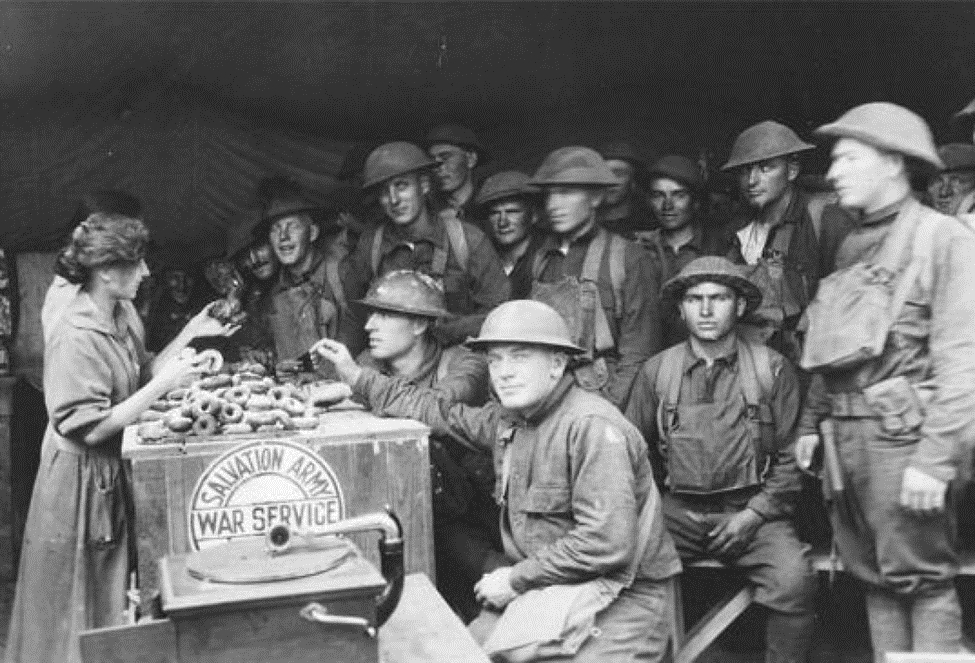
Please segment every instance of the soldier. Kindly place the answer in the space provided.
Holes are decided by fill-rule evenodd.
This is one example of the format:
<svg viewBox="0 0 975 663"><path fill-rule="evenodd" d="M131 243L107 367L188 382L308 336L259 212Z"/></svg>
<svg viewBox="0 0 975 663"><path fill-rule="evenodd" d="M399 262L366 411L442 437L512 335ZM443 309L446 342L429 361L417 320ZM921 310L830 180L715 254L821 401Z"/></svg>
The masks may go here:
<svg viewBox="0 0 975 663"><path fill-rule="evenodd" d="M744 339L737 331L738 320L760 305L761 291L744 276L743 270L723 257L700 257L665 284L663 300L679 308L690 338L647 361L636 379L626 414L647 439L661 475L665 475L664 510L667 525L683 561L714 558L743 570L756 588L755 600L768 609L765 661L806 663L814 625L815 576L808 557L809 546L801 542L790 519L802 484L793 453L800 403L797 375L787 360L764 345Z"/></svg>
<svg viewBox="0 0 975 663"><path fill-rule="evenodd" d="M932 176L928 182L927 189L932 206L938 211L951 216L975 212L975 160L975 145L956 143L938 147L938 154L945 166L943 170Z"/></svg>
<svg viewBox="0 0 975 663"><path fill-rule="evenodd" d="M527 298L530 294L532 277L531 272L532 260L541 238L535 230L538 215L537 190L527 184L531 176L517 171L503 171L486 178L475 199L487 223L487 227L496 248L504 270L510 281L512 298L517 299Z"/></svg>
<svg viewBox="0 0 975 663"><path fill-rule="evenodd" d="M801 170L799 155L815 146L801 140L791 128L773 121L764 121L745 130L736 138L730 155L722 170L735 170L743 206L730 225L735 233L729 238L731 249L728 255L734 262L749 266L748 275L763 291L763 305L752 315L761 335L775 348L794 361L798 359L798 341L795 334L796 326L815 290L819 277L819 250L816 227L822 214L823 204L816 205L796 184Z"/></svg>
<svg viewBox="0 0 975 663"><path fill-rule="evenodd" d="M462 125L446 124L435 127L428 132L424 144L428 154L437 163L434 170L438 194L438 203L442 206L455 210L459 219L470 221L474 221L474 168L485 165L490 161L490 156L473 131Z"/></svg>
<svg viewBox="0 0 975 663"><path fill-rule="evenodd" d="M596 222L598 208L607 189L618 182L598 153L586 147L565 147L551 152L529 183L542 189L550 228L533 260L532 298L552 305L570 324L574 339L585 351L575 371L576 378L585 389L597 390L618 407L623 406L640 365L661 348L661 322L658 301L658 285L649 255L636 244L601 228Z"/></svg>
<svg viewBox="0 0 975 663"><path fill-rule="evenodd" d="M607 189L604 200L598 212L598 221L601 226L610 231L621 235L629 239L633 239L634 233L652 230L655 226L655 220L638 185L644 175L646 164L630 143L623 141L612 141L604 144L597 150L619 183Z"/></svg>
<svg viewBox="0 0 975 663"><path fill-rule="evenodd" d="M360 364L420 386L432 388L452 402L481 405L488 399L488 370L483 357L461 346L445 348L432 334L433 322L449 316L440 286L427 275L404 270L391 272L375 281L364 299L358 302L369 311L365 326L369 347L357 358ZM435 435L430 442L434 516L434 545L438 590L466 623L479 612L472 588L481 575L500 565L501 555L498 507L492 498L494 477L490 452L453 446Z"/></svg>
<svg viewBox="0 0 975 663"><path fill-rule="evenodd" d="M475 592L485 609L470 627L479 637L489 633L497 614L534 589L557 587L570 591L594 586L586 582L597 579L601 590L593 624L580 635L577 651L543 659L547 661L660 661L666 656L673 596L671 580L681 568L672 543L664 528L658 494L642 439L637 431L609 402L576 386L567 371L569 356L582 350L571 341L565 321L552 308L535 301L517 300L503 304L490 313L471 347L486 354L491 382L499 399L479 408L450 402L437 393L358 366L341 344L325 339L317 347L319 353L336 365L339 375L381 415L416 417L457 446L493 451L496 477L495 497L504 510L500 525L507 562L478 581ZM538 629L539 622L567 607L559 604L530 615L520 627L527 632Z"/></svg>
<svg viewBox="0 0 975 663"><path fill-rule="evenodd" d="M509 283L488 237L473 225L462 221L449 209L436 214L430 204L431 186L430 169L435 165L419 147L407 142L392 142L380 146L370 154L365 163L363 188L377 188L386 219L379 227L364 230L348 262L343 285L351 300L363 297L373 279L391 271L405 269L427 273L440 281L444 287L447 307L454 317L438 322L435 331L446 344L454 344L476 334L487 312L510 297Z"/></svg>
<svg viewBox="0 0 975 663"><path fill-rule="evenodd" d="M828 476L832 476L834 537L845 568L866 584L868 614L876 661L882 661L886 651L958 652L961 614L953 582L959 567L953 539L955 509L945 492L958 475L965 445L975 438L975 291L975 236L960 221L922 206L911 195L910 176L914 168L943 168L925 121L913 112L891 103L870 103L854 108L816 133L836 140L827 177L838 193L842 205L862 212L861 224L844 240L837 258L838 271L823 284L808 312L810 322L802 366L816 373L803 415L797 458L801 467L810 467L821 429Z"/></svg>
<svg viewBox="0 0 975 663"><path fill-rule="evenodd" d="M348 343L354 336L339 271L344 252L342 245L334 241L336 234L323 236L324 230L318 222L320 207L310 199L297 182L280 177L262 185L268 195L261 222L255 232L260 237L267 237L279 266L277 279L269 290L263 312L278 360L293 360L301 356L321 337L339 338Z"/></svg>
<svg viewBox="0 0 975 663"><path fill-rule="evenodd" d="M648 196L658 229L635 234L637 241L650 251L658 271L657 283L663 284L674 277L691 261L701 256L722 254L726 252L719 234L706 226L704 217L705 183L698 165L689 158L678 155L667 155L656 161L648 170ZM662 312L664 347L669 347L687 338L687 328L675 307L665 307Z"/></svg>

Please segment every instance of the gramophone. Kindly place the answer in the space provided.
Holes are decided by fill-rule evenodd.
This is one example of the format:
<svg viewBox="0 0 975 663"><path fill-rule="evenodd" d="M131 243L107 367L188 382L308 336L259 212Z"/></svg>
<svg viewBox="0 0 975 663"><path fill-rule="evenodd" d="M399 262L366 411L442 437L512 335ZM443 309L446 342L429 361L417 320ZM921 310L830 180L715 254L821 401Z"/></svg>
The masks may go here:
<svg viewBox="0 0 975 663"><path fill-rule="evenodd" d="M236 540L187 554L165 557L160 560L162 610L175 624L181 660L205 660L209 662L264 663L268 661L353 663L378 661L377 630L397 606L404 583L403 534L398 518L389 509L336 522L311 532L296 529L283 522L270 528L265 537ZM344 534L378 531L381 574Z"/></svg>

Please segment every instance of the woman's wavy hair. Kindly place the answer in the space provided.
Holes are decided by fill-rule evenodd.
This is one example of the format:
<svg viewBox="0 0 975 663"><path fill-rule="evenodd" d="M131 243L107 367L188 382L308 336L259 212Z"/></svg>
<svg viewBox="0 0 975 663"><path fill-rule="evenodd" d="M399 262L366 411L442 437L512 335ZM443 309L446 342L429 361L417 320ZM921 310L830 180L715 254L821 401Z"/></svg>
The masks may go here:
<svg viewBox="0 0 975 663"><path fill-rule="evenodd" d="M98 267L119 264L134 265L143 259L149 238L148 230L141 220L124 215L98 212L92 214L75 228L68 246L62 251L59 261L59 267L62 271L61 275L72 283L82 284L88 281L92 270Z"/></svg>
<svg viewBox="0 0 975 663"><path fill-rule="evenodd" d="M102 189L93 191L83 196L80 201L71 218L69 227L74 229L95 213L118 214L133 218L142 218L142 205L139 199L125 191L112 189ZM64 262L65 247L59 255L55 265L55 273L69 280L72 267Z"/></svg>

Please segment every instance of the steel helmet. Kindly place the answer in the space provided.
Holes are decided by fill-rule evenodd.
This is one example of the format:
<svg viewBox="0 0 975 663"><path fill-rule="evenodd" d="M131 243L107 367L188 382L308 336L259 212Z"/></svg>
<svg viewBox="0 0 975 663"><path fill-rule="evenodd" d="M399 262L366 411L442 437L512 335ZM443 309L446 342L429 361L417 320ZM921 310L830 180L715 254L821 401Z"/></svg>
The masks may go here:
<svg viewBox="0 0 975 663"><path fill-rule="evenodd" d="M512 300L498 306L490 312L483 323L477 338L469 338L465 344L470 348L476 350L495 344L505 344L510 343L540 345L556 348L575 354L585 351L571 340L568 327L564 319L556 310L545 304L534 300Z"/></svg>
<svg viewBox="0 0 975 663"><path fill-rule="evenodd" d="M649 180L660 178L670 179L681 183L690 188L696 193L702 192L706 186L700 167L688 157L680 155L665 155L652 164L647 171Z"/></svg>
<svg viewBox="0 0 975 663"><path fill-rule="evenodd" d="M760 289L746 277L741 268L726 258L718 256L704 256L695 259L686 265L680 272L665 283L661 291L661 299L669 306L673 307L677 306L688 289L702 283L716 283L724 285L734 290L747 301L744 316L757 309L762 301L762 294Z"/></svg>
<svg viewBox="0 0 975 663"><path fill-rule="evenodd" d="M396 141L381 145L371 152L365 161L363 172L363 181L362 188L369 188L393 177L420 170L425 170L433 167L437 164L421 149L415 144L403 141Z"/></svg>
<svg viewBox="0 0 975 663"><path fill-rule="evenodd" d="M579 185L584 186L607 187L618 185L620 182L608 167L600 154L591 148L574 146L558 148L549 154L535 173L529 184L539 186Z"/></svg>
<svg viewBox="0 0 975 663"><path fill-rule="evenodd" d="M802 141L792 129L778 122L767 120L752 126L741 132L734 142L729 159L720 169L727 170L761 161L814 149L814 145Z"/></svg>
<svg viewBox="0 0 975 663"><path fill-rule="evenodd" d="M473 131L465 126L457 124L444 124L431 129L426 136L424 146L428 149L436 144L446 144L455 145L476 152L478 157L477 166L483 166L491 160L490 155Z"/></svg>
<svg viewBox="0 0 975 663"><path fill-rule="evenodd" d="M446 308L444 291L434 279L425 274L409 270L397 270L388 273L373 282L366 296L356 303L371 309L435 318L447 317L451 315Z"/></svg>
<svg viewBox="0 0 975 663"><path fill-rule="evenodd" d="M845 113L836 121L822 126L816 129L816 134L835 138L850 138L883 150L895 152L920 160L940 170L944 168L944 164L937 153L931 131L924 119L915 113L901 106L887 102L872 102L855 107Z"/></svg>
<svg viewBox="0 0 975 663"><path fill-rule="evenodd" d="M485 179L475 198L475 204L482 206L495 201L518 196L522 197L537 194L538 190L528 184L531 177L521 171L500 171Z"/></svg>
<svg viewBox="0 0 975 663"><path fill-rule="evenodd" d="M966 143L951 143L938 147L937 152L944 164L944 172L961 171L975 171L975 145Z"/></svg>

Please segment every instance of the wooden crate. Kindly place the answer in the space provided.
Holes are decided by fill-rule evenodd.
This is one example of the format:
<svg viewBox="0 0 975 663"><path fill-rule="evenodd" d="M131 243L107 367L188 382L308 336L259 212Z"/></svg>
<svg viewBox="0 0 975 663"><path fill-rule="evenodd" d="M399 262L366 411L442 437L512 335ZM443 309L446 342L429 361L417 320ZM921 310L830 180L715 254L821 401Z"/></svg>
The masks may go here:
<svg viewBox="0 0 975 663"><path fill-rule="evenodd" d="M287 518L293 526L314 531L323 523L380 510L388 503L400 519L404 529L406 570L434 576L431 498L427 427L412 420L379 418L362 410L326 413L318 430L191 438L192 442L140 445L135 427L126 428L121 454L132 463L140 580L144 599L159 587L156 563L161 556L180 554L236 537L263 536L270 525ZM378 568L377 533L351 535L352 539Z"/></svg>

